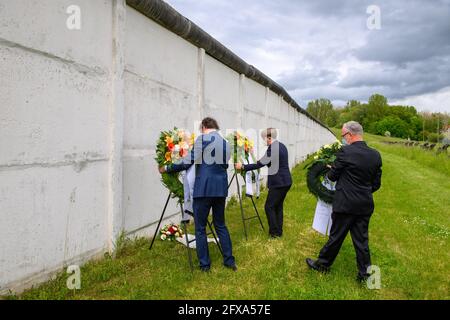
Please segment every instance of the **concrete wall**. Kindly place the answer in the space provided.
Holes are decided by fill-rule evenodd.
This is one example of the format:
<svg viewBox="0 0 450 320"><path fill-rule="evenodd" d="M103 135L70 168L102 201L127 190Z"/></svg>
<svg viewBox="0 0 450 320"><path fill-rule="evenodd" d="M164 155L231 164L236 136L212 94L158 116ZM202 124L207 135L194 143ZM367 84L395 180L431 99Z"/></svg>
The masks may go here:
<svg viewBox="0 0 450 320"><path fill-rule="evenodd" d="M154 160L155 143L160 131L176 126L194 130L203 116L209 115L217 118L223 128L261 129L270 126L280 128L280 139L288 145L291 166L334 138L330 132L286 103L282 98L260 84L237 73L198 48L129 7L121 0L3 0L0 4L0 240L0 293L10 289L19 290L41 281L67 265L86 261L114 248L114 241L122 230L132 235L151 235L168 192L161 185ZM81 8L82 30L66 29L67 7L74 4ZM168 212L169 219L179 213L172 202Z"/></svg>

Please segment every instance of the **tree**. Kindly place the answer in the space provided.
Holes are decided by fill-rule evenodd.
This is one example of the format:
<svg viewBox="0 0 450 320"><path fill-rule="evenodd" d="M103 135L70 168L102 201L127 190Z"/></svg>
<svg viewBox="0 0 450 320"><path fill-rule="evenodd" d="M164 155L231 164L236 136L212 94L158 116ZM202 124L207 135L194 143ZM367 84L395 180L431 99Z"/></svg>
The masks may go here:
<svg viewBox="0 0 450 320"><path fill-rule="evenodd" d="M444 137L442 134L438 135L438 134L433 132L428 135L427 140L430 142L436 143L441 141Z"/></svg>
<svg viewBox="0 0 450 320"><path fill-rule="evenodd" d="M375 132L373 133L380 135L384 135L386 131L390 132L391 136L402 138L410 138L414 133L409 127L407 123L403 120L395 116L389 116L379 121L374 123L373 127Z"/></svg>
<svg viewBox="0 0 450 320"><path fill-rule="evenodd" d="M333 110L333 106L330 100L322 98L321 99L317 99L309 102L307 107L307 111L313 116L320 121L328 125L328 126L332 126L336 125L337 117L335 110Z"/></svg>
<svg viewBox="0 0 450 320"><path fill-rule="evenodd" d="M367 128L365 129L369 132L375 133L376 129L375 128L375 123L380 120L386 115L388 106L387 102L387 98L382 95L378 94L373 94L369 99L367 106L367 111L364 118L362 122L363 126Z"/></svg>
<svg viewBox="0 0 450 320"><path fill-rule="evenodd" d="M429 135L433 133L441 134L450 129L450 113L442 113L418 112L414 106L388 105L387 98L380 94L373 94L369 99L368 104L355 100L349 100L345 106L340 108L334 108L329 99L316 99L308 103L307 111L315 117L330 127L341 127L344 123L352 120L360 123L366 132L383 135L388 131L395 137L408 138L415 140L429 139ZM436 139L434 135L430 135L432 139Z"/></svg>
<svg viewBox="0 0 450 320"><path fill-rule="evenodd" d="M337 125L338 119L338 112L334 109L332 109L328 114L326 118L326 122L327 126L331 127L335 127Z"/></svg>
<svg viewBox="0 0 450 320"><path fill-rule="evenodd" d="M338 111L337 122L337 126L340 127L345 123L352 120L352 121L356 121L362 124L362 120L364 117L366 113L366 106L368 105L362 105L359 101L355 100L349 100L344 108Z"/></svg>

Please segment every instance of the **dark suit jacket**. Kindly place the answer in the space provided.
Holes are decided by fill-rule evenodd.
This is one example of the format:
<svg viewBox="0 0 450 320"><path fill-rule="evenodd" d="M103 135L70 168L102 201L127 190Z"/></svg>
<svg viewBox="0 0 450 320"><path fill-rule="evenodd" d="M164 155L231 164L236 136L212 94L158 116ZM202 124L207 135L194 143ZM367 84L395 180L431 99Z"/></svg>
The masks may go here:
<svg viewBox="0 0 450 320"><path fill-rule="evenodd" d="M359 215L371 215L374 210L374 206L372 193L378 190L381 186L382 164L382 160L379 152L371 148L363 141L359 141L349 145L345 146L337 153L337 157L328 174L328 178L332 181L337 181L335 194L332 206L334 212L341 213Z"/></svg>
<svg viewBox="0 0 450 320"><path fill-rule="evenodd" d="M196 165L196 172L193 198L206 197L227 197L228 193L228 179L227 174L228 162L230 158L230 145L215 131L202 135L196 139L194 146L189 155L182 159L182 163L168 166L167 173L186 170L193 165Z"/></svg>
<svg viewBox="0 0 450 320"><path fill-rule="evenodd" d="M268 148L264 156L254 164L245 164L243 168L245 172L246 171L254 170L259 169L266 165L268 166L268 180L267 184L268 188L273 188L290 186L292 184L292 180L288 162L288 151L285 145L279 141L275 140Z"/></svg>

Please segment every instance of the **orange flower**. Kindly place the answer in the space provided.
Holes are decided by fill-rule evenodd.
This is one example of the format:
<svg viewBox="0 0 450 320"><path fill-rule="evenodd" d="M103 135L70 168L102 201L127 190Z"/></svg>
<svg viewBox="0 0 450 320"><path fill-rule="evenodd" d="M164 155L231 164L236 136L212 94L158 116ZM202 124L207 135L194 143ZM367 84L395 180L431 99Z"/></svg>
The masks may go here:
<svg viewBox="0 0 450 320"><path fill-rule="evenodd" d="M168 149L171 151L173 151L174 147L175 147L174 143L171 142L167 144Z"/></svg>
<svg viewBox="0 0 450 320"><path fill-rule="evenodd" d="M166 152L165 154L165 158L166 162L169 162L171 159L171 152Z"/></svg>
<svg viewBox="0 0 450 320"><path fill-rule="evenodd" d="M171 143L173 143L173 140L171 136L168 135L165 137L165 141L167 146Z"/></svg>

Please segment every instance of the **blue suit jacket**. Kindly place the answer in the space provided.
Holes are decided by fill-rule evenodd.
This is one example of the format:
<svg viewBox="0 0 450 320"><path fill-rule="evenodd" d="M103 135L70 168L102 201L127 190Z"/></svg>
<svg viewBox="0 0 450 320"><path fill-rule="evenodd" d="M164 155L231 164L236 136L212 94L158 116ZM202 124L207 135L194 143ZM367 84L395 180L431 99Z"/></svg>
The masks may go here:
<svg viewBox="0 0 450 320"><path fill-rule="evenodd" d="M267 184L268 188L286 187L292 185L292 180L290 171L288 163L288 151L284 144L276 140L268 147L268 148L264 156L254 164L245 164L243 168L245 172L246 171L255 170L267 165L269 169L268 172L268 180Z"/></svg>
<svg viewBox="0 0 450 320"><path fill-rule="evenodd" d="M196 173L193 198L206 197L227 197L228 193L228 175L227 177L228 162L230 158L230 147L226 140L221 137L217 131L213 131L208 134L204 134L197 138L189 155L182 159L182 163L168 166L167 171L168 173L186 170L192 165L196 165Z"/></svg>

